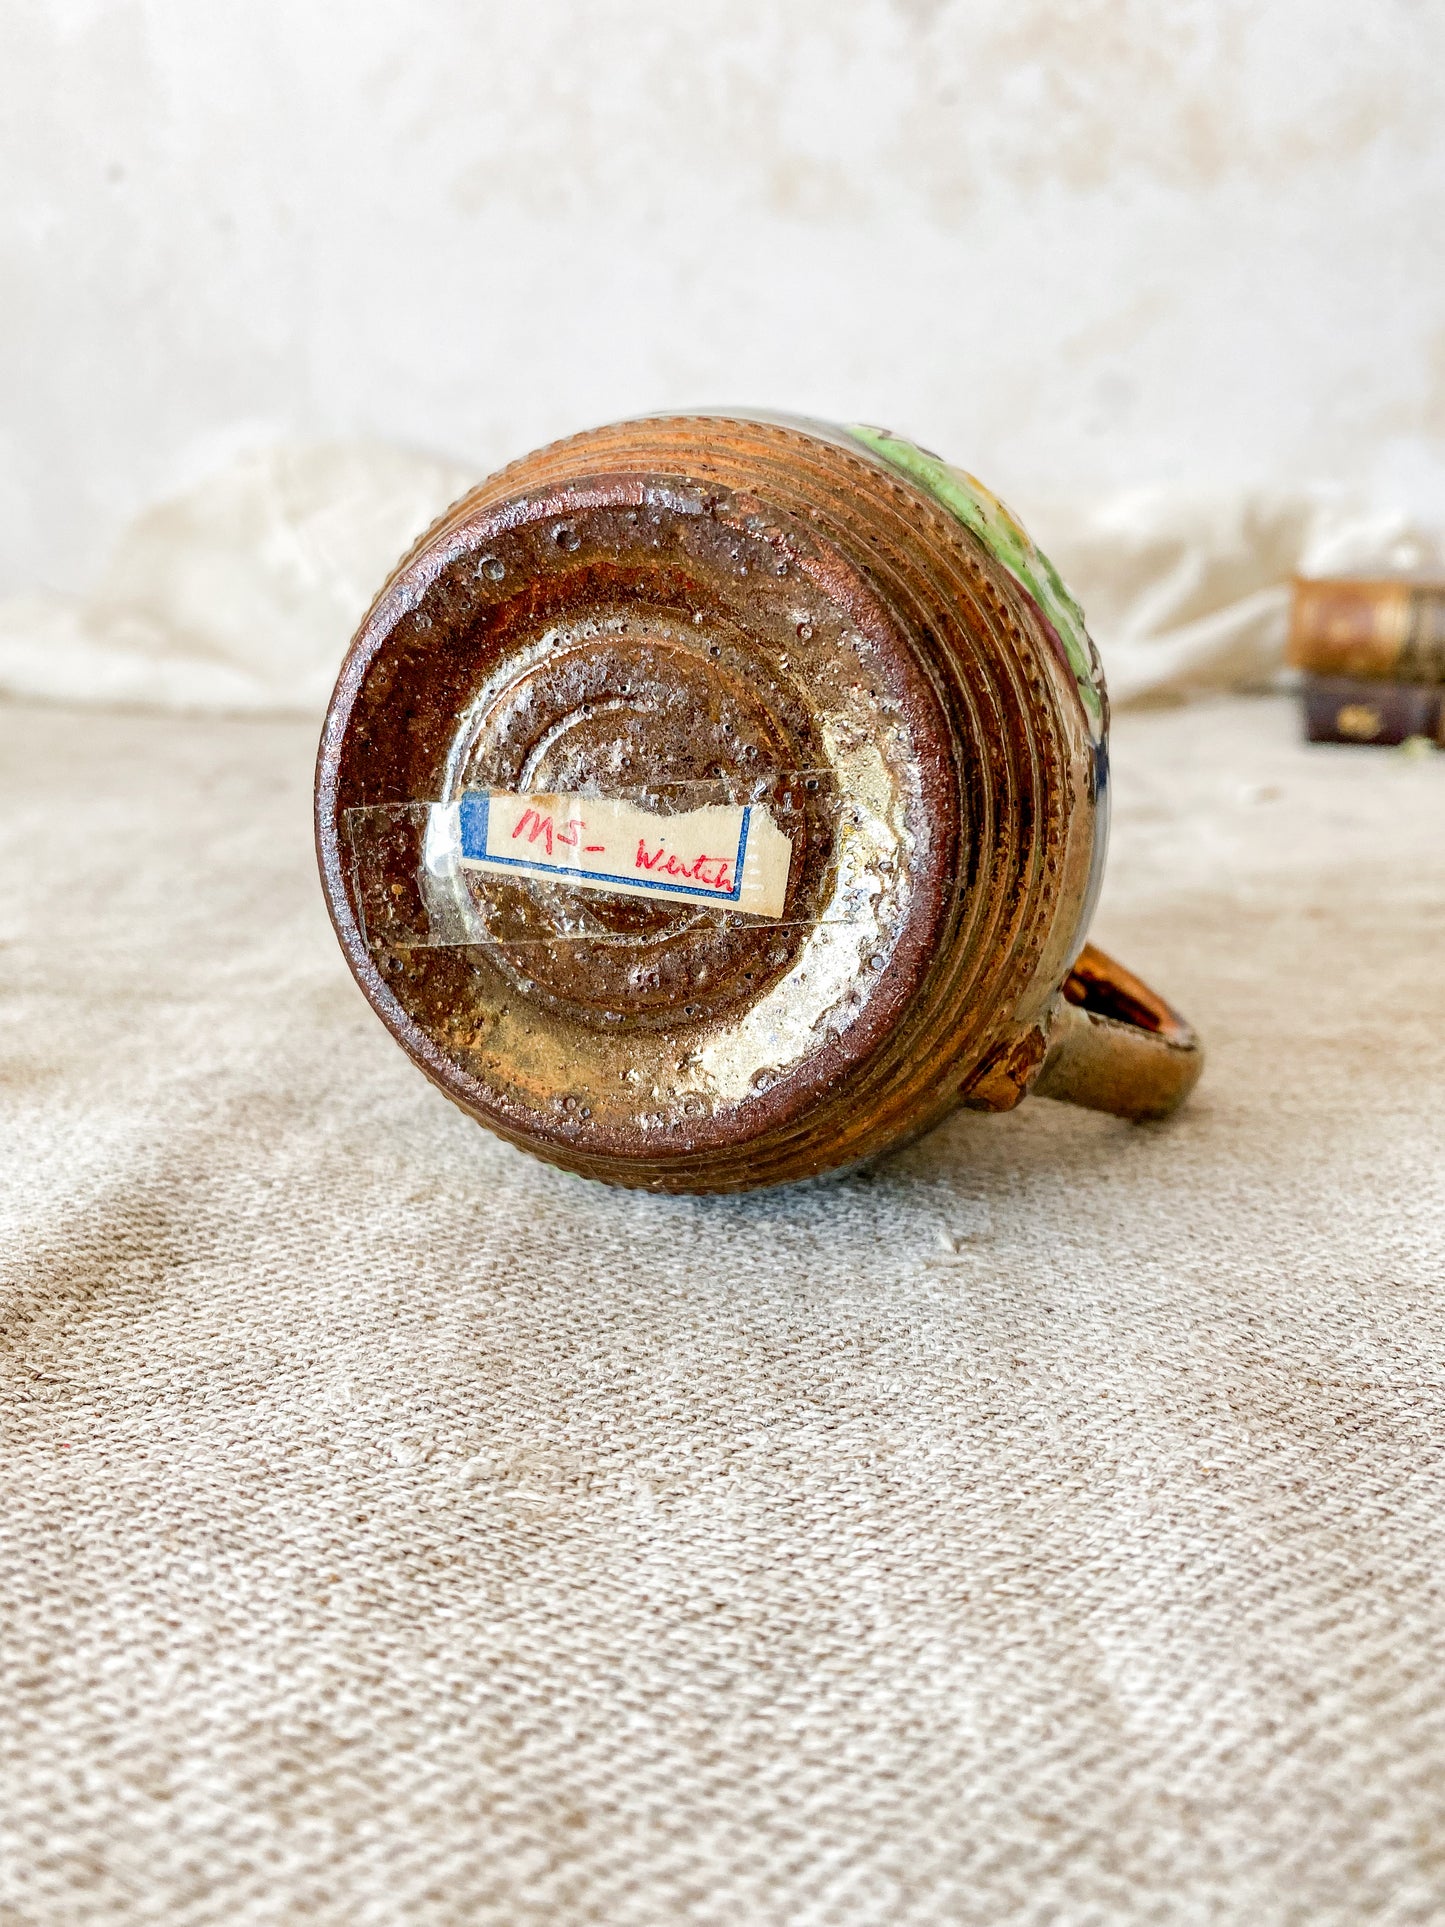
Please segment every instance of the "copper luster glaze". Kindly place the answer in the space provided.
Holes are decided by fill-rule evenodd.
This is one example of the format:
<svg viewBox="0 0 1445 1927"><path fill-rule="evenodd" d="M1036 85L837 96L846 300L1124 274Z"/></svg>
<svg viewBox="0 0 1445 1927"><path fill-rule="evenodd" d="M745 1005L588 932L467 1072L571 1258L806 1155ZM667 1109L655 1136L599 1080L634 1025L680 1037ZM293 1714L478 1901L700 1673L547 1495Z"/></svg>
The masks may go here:
<svg viewBox="0 0 1445 1927"><path fill-rule="evenodd" d="M413 548L379 594L349 651L325 725L317 777L317 836L326 895L346 957L369 1001L415 1062L463 1109L519 1146L591 1178L666 1191L733 1191L812 1176L866 1160L927 1130L962 1102L1006 1109L1044 1069L1097 880L1104 841L1102 684L999 548L860 433L780 420L691 415L624 423L566 440L504 470L461 500ZM793 841L785 908L775 917L577 889L548 877L465 876L440 908L426 853L428 812L478 792L638 798L658 818L701 801L767 806Z"/></svg>

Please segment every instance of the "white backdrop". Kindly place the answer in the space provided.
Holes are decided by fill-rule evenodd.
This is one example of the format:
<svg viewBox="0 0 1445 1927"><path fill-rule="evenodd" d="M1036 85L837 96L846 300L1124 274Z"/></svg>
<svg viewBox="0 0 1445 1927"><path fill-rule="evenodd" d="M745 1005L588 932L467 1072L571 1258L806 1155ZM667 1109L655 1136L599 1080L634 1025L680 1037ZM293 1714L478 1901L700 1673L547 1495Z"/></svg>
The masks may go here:
<svg viewBox="0 0 1445 1927"><path fill-rule="evenodd" d="M0 621L0 681L37 687L35 663L114 651L117 593L135 654L177 652L181 628L243 681L263 671L231 657L244 593L210 635L196 558L178 614L174 566L142 582L132 556L103 571L130 519L219 471L322 473L329 442L352 491L301 502L301 521L351 511L379 545L353 540L352 581L310 588L338 610L306 669L316 683L401 525L454 484L561 432L650 407L733 400L885 422L921 436L1013 498L1066 563L1095 540L1095 503L1194 573L1143 616L1114 617L1102 575L1104 647L1218 614L1199 582L1197 515L1229 524L1233 595L1269 588L1316 514L1300 495L1323 485L1374 508L1391 542L1445 521L1445 7L1388 0L632 0L255 0L220 7L187 0L9 0L0 13L0 367L0 591L28 596ZM303 622L288 589L269 576L251 586L258 661ZM34 592L92 593L90 606L34 601ZM379 454L398 447L442 458L432 469ZM1262 516L1268 557L1249 549Z"/></svg>

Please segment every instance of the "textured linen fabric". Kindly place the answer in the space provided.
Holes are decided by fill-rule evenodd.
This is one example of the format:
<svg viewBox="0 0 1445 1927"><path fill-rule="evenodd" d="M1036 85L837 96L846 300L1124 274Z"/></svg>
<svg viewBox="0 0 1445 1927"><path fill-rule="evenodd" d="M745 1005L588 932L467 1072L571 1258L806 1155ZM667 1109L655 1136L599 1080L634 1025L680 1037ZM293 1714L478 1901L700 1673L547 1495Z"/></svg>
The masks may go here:
<svg viewBox="0 0 1445 1927"><path fill-rule="evenodd" d="M1139 1128L1035 1099L1007 1118L964 1116L863 1177L745 1199L652 1199L565 1177L491 1139L423 1082L363 1005L327 928L309 850L310 728L15 707L3 712L3 1508L0 1512L0 1921L20 1923L665 1923L1430 1922L1445 1916L1445 1311L1441 1219L1445 1139L1445 758L1300 747L1287 704L1239 699L1120 720L1115 848L1097 934L1200 1024L1211 1056L1196 1099L1170 1124Z"/></svg>

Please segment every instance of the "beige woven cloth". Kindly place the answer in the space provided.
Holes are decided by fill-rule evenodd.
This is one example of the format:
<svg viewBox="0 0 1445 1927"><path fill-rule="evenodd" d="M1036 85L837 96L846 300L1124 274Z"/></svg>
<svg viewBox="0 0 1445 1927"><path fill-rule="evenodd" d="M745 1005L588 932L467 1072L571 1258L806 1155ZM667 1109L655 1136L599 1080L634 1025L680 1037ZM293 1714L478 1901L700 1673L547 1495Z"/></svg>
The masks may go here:
<svg viewBox="0 0 1445 1927"><path fill-rule="evenodd" d="M1445 1918L1445 892L1445 758L1301 749L1287 704L1238 700L1120 720L1115 851L1098 935L1198 1020L1212 1057L1194 1104L1169 1126L1137 1128L1037 1101L1005 1119L966 1116L866 1178L745 1200L663 1200L607 1191L555 1173L488 1138L421 1081L362 1004L327 929L309 853L307 728L14 708L3 714L4 1492L0 1518L0 1919L7 1923L743 1923L1428 1922Z"/></svg>

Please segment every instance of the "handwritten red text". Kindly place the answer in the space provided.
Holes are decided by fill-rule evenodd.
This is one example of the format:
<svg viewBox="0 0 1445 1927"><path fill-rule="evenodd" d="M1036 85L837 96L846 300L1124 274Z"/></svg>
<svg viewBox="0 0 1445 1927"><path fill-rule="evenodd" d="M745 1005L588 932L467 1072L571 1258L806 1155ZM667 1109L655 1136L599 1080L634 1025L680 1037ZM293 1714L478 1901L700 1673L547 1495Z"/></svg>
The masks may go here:
<svg viewBox="0 0 1445 1927"><path fill-rule="evenodd" d="M544 841L545 852L550 856L554 851L554 844L573 849L581 848L585 854L604 853L604 845L581 844L581 839L585 832L585 821L580 818L569 818L559 826L555 822L550 812L540 812L528 806L511 832L514 841L527 831L529 842L535 844L539 839Z"/></svg>
<svg viewBox="0 0 1445 1927"><path fill-rule="evenodd" d="M729 873L730 857L700 855L687 864L661 845L649 856L644 839L639 838L635 868L673 878L701 883L706 888L731 893L733 886Z"/></svg>

